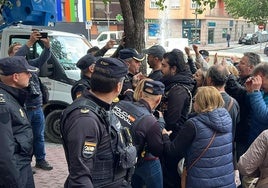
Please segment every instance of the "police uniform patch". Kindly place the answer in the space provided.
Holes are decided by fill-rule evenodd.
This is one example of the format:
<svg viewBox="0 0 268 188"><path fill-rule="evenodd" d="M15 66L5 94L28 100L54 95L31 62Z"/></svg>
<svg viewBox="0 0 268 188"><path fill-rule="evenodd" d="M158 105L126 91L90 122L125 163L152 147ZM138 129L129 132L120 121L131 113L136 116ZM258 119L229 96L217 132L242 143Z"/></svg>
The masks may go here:
<svg viewBox="0 0 268 188"><path fill-rule="evenodd" d="M5 104L6 102L3 94L0 94L0 104Z"/></svg>
<svg viewBox="0 0 268 188"><path fill-rule="evenodd" d="M85 141L82 152L83 157L87 158L91 158L93 155L96 149L96 143L92 142Z"/></svg>

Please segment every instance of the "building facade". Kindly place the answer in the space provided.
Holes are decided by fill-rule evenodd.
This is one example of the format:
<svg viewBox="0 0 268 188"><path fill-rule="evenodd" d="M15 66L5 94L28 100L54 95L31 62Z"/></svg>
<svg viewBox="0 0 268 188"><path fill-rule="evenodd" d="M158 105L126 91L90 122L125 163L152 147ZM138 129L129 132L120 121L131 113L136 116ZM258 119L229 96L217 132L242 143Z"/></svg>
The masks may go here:
<svg viewBox="0 0 268 188"><path fill-rule="evenodd" d="M166 6L167 8L163 11L158 10L158 8L156 4L156 0L146 0L145 10L146 26L146 31L147 41L153 41L157 42L163 38L188 38L189 43L199 43L203 45L220 42L226 42L226 34L230 33L232 41L236 41L245 33L251 33L255 32L255 26L246 22L245 20L241 19L234 19L226 12L223 0L218 0L214 9L210 10L210 7L204 7L207 9L201 14L196 13L196 4L190 0L166 0Z"/></svg>
<svg viewBox="0 0 268 188"><path fill-rule="evenodd" d="M246 33L251 33L255 32L255 26L242 19L234 19L225 11L224 0L218 0L214 9L210 10L209 7L202 7L207 9L201 14L196 13L196 4L190 0L165 0L167 9L161 11L156 4L156 0L145 0L145 35L146 43L160 43L161 40L169 38L188 38L190 43L199 43L203 45L214 43L222 42L226 41L226 34L230 33L231 37L231 41L237 41L239 37ZM90 38L95 38L100 32L110 30L110 31L123 30L123 21L119 19L121 12L120 4L118 0L113 0L108 4L105 5L102 0L57 0L57 20L61 22L80 22L85 23L86 30L89 28Z"/></svg>

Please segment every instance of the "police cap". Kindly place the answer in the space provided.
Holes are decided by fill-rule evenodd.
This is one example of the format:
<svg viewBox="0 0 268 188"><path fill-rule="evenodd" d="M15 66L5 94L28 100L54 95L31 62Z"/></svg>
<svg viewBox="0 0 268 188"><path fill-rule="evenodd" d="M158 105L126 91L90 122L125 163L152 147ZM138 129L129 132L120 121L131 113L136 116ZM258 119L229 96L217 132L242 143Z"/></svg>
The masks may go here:
<svg viewBox="0 0 268 188"><path fill-rule="evenodd" d="M123 60L127 59L132 58L138 61L143 61L145 57L137 52L138 51L132 48L126 48L119 51L119 58Z"/></svg>
<svg viewBox="0 0 268 188"><path fill-rule="evenodd" d="M150 49L145 49L144 52L145 54L149 54L150 56L150 54L154 56L155 57L163 58L163 56L166 52L164 48L160 45L154 45L149 48Z"/></svg>
<svg viewBox="0 0 268 188"><path fill-rule="evenodd" d="M165 87L163 83L159 81L153 81L153 80L151 81L147 80L149 81L145 81L144 84L143 91L149 94L154 95L163 95L164 93Z"/></svg>
<svg viewBox="0 0 268 188"><path fill-rule="evenodd" d="M94 72L96 72L100 73L106 77L111 78L119 78L123 77L127 74L128 70L128 68L126 64L122 61L118 59L108 57L110 58L100 58L96 63L95 67Z"/></svg>
<svg viewBox="0 0 268 188"><path fill-rule="evenodd" d="M21 56L12 56L14 57L10 57L2 58L0 60L0 74L5 75L11 75L15 73L30 72L37 72L40 70L37 68L29 65L28 62L25 57Z"/></svg>
<svg viewBox="0 0 268 188"><path fill-rule="evenodd" d="M80 69L83 70L87 68L93 64L96 63L96 59L93 55L89 54L86 55L79 59L77 63L76 62L76 66Z"/></svg>

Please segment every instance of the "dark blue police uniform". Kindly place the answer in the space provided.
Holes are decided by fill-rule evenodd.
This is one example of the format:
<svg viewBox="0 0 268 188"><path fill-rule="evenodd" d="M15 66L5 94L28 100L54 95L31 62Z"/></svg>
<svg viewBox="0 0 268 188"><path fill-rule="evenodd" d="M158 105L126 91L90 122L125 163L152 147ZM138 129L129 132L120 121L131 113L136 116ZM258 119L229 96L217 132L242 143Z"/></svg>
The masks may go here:
<svg viewBox="0 0 268 188"><path fill-rule="evenodd" d="M31 126L24 109L24 105L27 93L26 91L13 87L7 85L0 81L0 141L1 145L0 156L0 187L6 188L8 187L31 188L35 187L33 177L31 166L33 139L32 127ZM32 68L37 71L38 69L29 66L25 58L23 57L9 57L7 58L0 59L0 74L7 76L15 73L28 72L32 71L28 68Z"/></svg>

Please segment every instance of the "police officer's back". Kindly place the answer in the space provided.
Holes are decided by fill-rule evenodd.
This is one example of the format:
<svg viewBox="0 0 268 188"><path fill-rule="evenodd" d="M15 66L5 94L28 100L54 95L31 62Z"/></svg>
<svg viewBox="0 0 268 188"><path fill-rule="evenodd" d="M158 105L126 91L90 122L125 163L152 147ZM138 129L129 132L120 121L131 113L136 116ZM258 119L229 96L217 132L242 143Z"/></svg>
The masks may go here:
<svg viewBox="0 0 268 188"><path fill-rule="evenodd" d="M69 170L69 174L64 187L105 187L109 188L114 187L123 187L127 185L126 181L128 173L128 169L121 166L119 162L118 153L118 142L119 136L118 131L120 128L120 122L116 118L111 111L111 106L113 99L117 97L121 91L124 77L127 73L127 66L120 60L112 58L101 58L96 64L91 79L91 90L87 93L75 100L63 113L61 123L61 130L66 158Z"/></svg>
<svg viewBox="0 0 268 188"><path fill-rule="evenodd" d="M34 187L33 175L31 167L32 149L33 139L32 128L23 107L26 97L26 91L21 89L28 86L32 71L37 73L38 69L29 65L26 58L17 56L19 57L11 57L0 59L0 118L0 141L1 145L0 156L0 187L9 187L30 188Z"/></svg>
<svg viewBox="0 0 268 188"><path fill-rule="evenodd" d="M164 121L163 116L157 120L153 113L153 112L161 100L162 95L164 92L164 87L163 83L149 79L144 79L139 82L136 88L134 93L134 97L137 102L133 102L122 100L117 103L113 109L115 113L119 119L122 125L130 128L137 151L138 155L138 163L136 166L135 171L132 177L132 181L131 183L133 187L143 187L144 185L148 188L163 188L163 180L161 166L159 158L162 154L164 146L164 142L163 139L168 140L168 135L164 139L161 133L161 128L163 128L165 124Z"/></svg>

